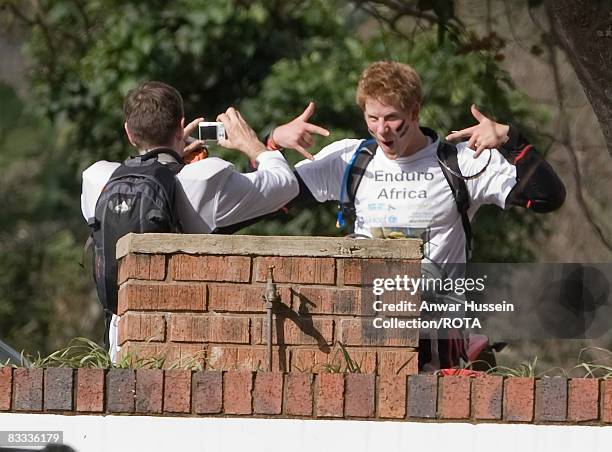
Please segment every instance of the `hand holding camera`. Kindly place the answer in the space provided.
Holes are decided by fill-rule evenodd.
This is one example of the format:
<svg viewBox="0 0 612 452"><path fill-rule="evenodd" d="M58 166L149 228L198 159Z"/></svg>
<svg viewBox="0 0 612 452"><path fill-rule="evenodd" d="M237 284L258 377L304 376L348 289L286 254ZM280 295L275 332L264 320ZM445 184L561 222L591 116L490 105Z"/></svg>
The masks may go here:
<svg viewBox="0 0 612 452"><path fill-rule="evenodd" d="M236 109L229 107L226 112L219 115L217 119L220 125L211 126L203 131L211 136L216 136L219 144L225 148L236 149L243 153L251 160L255 160L260 153L267 151L266 147L258 138L256 134Z"/></svg>
<svg viewBox="0 0 612 452"><path fill-rule="evenodd" d="M185 146L183 150L183 156L187 156L191 154L199 153L206 149L204 141L193 138L191 135L198 126L199 123L203 121L203 118L199 117L192 121L184 128L183 135Z"/></svg>

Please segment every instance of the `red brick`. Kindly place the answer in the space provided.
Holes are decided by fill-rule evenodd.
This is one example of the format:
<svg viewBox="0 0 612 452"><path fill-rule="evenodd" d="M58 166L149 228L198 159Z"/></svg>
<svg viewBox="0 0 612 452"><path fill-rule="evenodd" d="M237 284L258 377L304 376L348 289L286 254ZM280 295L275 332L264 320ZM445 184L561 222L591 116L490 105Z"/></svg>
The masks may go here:
<svg viewBox="0 0 612 452"><path fill-rule="evenodd" d="M346 381L345 410L345 416L350 417L362 417L367 418L374 417L375 411L375 380L376 376L373 374L346 374Z"/></svg>
<svg viewBox="0 0 612 452"><path fill-rule="evenodd" d="M168 347L166 344L158 343L142 343L130 341L126 341L122 346L118 356L119 360L129 359L130 364L134 364L138 361L146 361L148 362L157 359L165 360L168 353Z"/></svg>
<svg viewBox="0 0 612 452"><path fill-rule="evenodd" d="M386 261L382 259L373 259L343 258L338 260L338 269L339 275L342 275L342 281L344 285L362 285L362 272L365 263L367 268L367 263L374 264L382 264ZM372 281L367 280L368 284Z"/></svg>
<svg viewBox="0 0 612 452"><path fill-rule="evenodd" d="M364 307L361 302L360 289L348 288L318 287L301 287L297 289L295 297L295 310L301 314L333 314L364 315L374 315L371 304Z"/></svg>
<svg viewBox="0 0 612 452"><path fill-rule="evenodd" d="M0 411L6 411L10 410L11 406L12 388L12 367L0 367Z"/></svg>
<svg viewBox="0 0 612 452"><path fill-rule="evenodd" d="M191 389L191 370L174 369L165 371L164 384L164 413L190 413Z"/></svg>
<svg viewBox="0 0 612 452"><path fill-rule="evenodd" d="M73 392L73 369L67 368L48 368L44 370L44 407L45 411L73 411L73 402L72 398Z"/></svg>
<svg viewBox="0 0 612 452"><path fill-rule="evenodd" d="M312 374L306 373L290 373L285 375L285 385L284 406L285 414L292 416L312 416L313 409L312 378Z"/></svg>
<svg viewBox="0 0 612 452"><path fill-rule="evenodd" d="M43 368L15 368L13 375L13 410L18 411L41 411L43 403Z"/></svg>
<svg viewBox="0 0 612 452"><path fill-rule="evenodd" d="M187 311L202 312L206 310L206 286L202 284L146 284L133 282L129 282L122 285L119 290L118 301L118 312L121 316L127 311Z"/></svg>
<svg viewBox="0 0 612 452"><path fill-rule="evenodd" d="M480 376L472 380L472 414L475 419L497 420L501 419L502 411L503 381L503 377L499 376Z"/></svg>
<svg viewBox="0 0 612 452"><path fill-rule="evenodd" d="M174 342L214 342L227 343L248 344L250 340L249 331L250 320L249 317L245 317L214 315L176 314L171 316L170 327L170 340Z"/></svg>
<svg viewBox="0 0 612 452"><path fill-rule="evenodd" d="M543 378L536 381L535 421L565 421L567 414L567 379L562 377L554 377L552 378Z"/></svg>
<svg viewBox="0 0 612 452"><path fill-rule="evenodd" d="M401 347L414 347L418 345L418 330L415 328L406 328L393 330L382 328L373 328L371 319L342 319L340 322L340 341L346 346L378 346Z"/></svg>
<svg viewBox="0 0 612 452"><path fill-rule="evenodd" d="M138 341L156 342L165 341L165 320L164 315L135 313L129 312L119 318L119 331L118 336L120 345L129 340Z"/></svg>
<svg viewBox="0 0 612 452"><path fill-rule="evenodd" d="M404 349L400 350L378 350L378 375L412 375L418 373L418 352L408 349Z"/></svg>
<svg viewBox="0 0 612 452"><path fill-rule="evenodd" d="M157 368L157 361L160 364L166 365L167 347L165 344L159 343L143 343L128 341L122 345L117 358L119 362L122 362L133 368L140 367L144 363L151 365L146 367L152 367Z"/></svg>
<svg viewBox="0 0 612 452"><path fill-rule="evenodd" d="M321 373L316 377L317 383L316 413L317 417L343 417L344 393L344 373Z"/></svg>
<svg viewBox="0 0 612 452"><path fill-rule="evenodd" d="M313 348L302 348L291 350L291 367L292 371L317 373L320 372L350 372L347 361L340 347L335 347L328 352ZM353 363L361 373L376 373L376 351L369 349L349 348L346 349L349 356Z"/></svg>
<svg viewBox="0 0 612 452"><path fill-rule="evenodd" d="M435 418L437 412L438 378L436 375L417 375L408 376L408 400L407 404L408 416L414 418Z"/></svg>
<svg viewBox="0 0 612 452"><path fill-rule="evenodd" d="M254 312L261 313L265 312L265 301L263 297L265 292L265 286L259 286L235 284L209 284L209 310L213 311L246 312ZM279 301L287 307L291 307L291 292L290 288L286 287L278 289L281 301Z"/></svg>
<svg viewBox="0 0 612 452"><path fill-rule="evenodd" d="M255 384L253 396L253 405L255 414L264 414L273 415L280 414L282 409L283 379L283 374L278 372L264 372L260 371L255 374Z"/></svg>
<svg viewBox="0 0 612 452"><path fill-rule="evenodd" d="M168 352L166 362L165 369L176 368L188 368L198 370L204 369L205 365L207 351L204 345L198 344L183 344L179 345L172 345L168 347Z"/></svg>
<svg viewBox="0 0 612 452"><path fill-rule="evenodd" d="M136 369L136 389L135 410L138 413L153 414L162 414L163 388L164 372L160 369Z"/></svg>
<svg viewBox="0 0 612 452"><path fill-rule="evenodd" d="M207 359L207 368L213 370L230 370L255 371L267 369L268 360L266 347L242 347L210 346L209 353ZM287 369L286 358L287 351L282 351L277 347L273 347L273 370L278 371L283 371Z"/></svg>
<svg viewBox="0 0 612 452"><path fill-rule="evenodd" d="M440 398L441 402L440 407L440 417L447 419L467 419L470 415L470 378L462 376L444 376L440 382Z"/></svg>
<svg viewBox="0 0 612 452"><path fill-rule="evenodd" d="M344 355L344 352L338 353L339 358L342 362L342 370L345 372L349 372L354 371L360 373L368 374L372 373L372 374L376 373L376 351L365 349L359 349L347 347L345 349L348 356L352 362L352 367L355 369L350 369L347 359Z"/></svg>
<svg viewBox="0 0 612 452"><path fill-rule="evenodd" d="M273 276L275 283L323 284L333 285L335 282L335 263L333 258L291 257L259 257L255 259L256 282L264 282L267 280L268 268L274 265Z"/></svg>
<svg viewBox="0 0 612 452"><path fill-rule="evenodd" d="M327 352L314 348L300 348L291 350L291 372L305 372L314 373L335 371L340 372L342 369L343 361L340 355L331 350Z"/></svg>
<svg viewBox="0 0 612 452"><path fill-rule="evenodd" d="M104 412L104 389L105 381L103 369L95 369L81 368L77 370L76 384L77 388L76 393L76 408L77 412Z"/></svg>
<svg viewBox="0 0 612 452"><path fill-rule="evenodd" d="M534 413L534 379L525 377L510 377L505 379L504 386L504 399L503 414L504 420L514 422L532 422Z"/></svg>
<svg viewBox="0 0 612 452"><path fill-rule="evenodd" d="M223 395L224 414L246 415L251 414L252 410L251 406L252 402L252 396L253 376L252 372L239 372L229 371L224 374Z"/></svg>
<svg viewBox="0 0 612 452"><path fill-rule="evenodd" d="M194 256L179 254L171 257L172 279L179 281L187 281L250 282L251 262L250 257L244 256Z"/></svg>
<svg viewBox="0 0 612 452"><path fill-rule="evenodd" d="M166 369L173 367L198 366L203 369L205 363L206 347L204 344L182 344L142 343L128 341L122 347L119 355L120 359L127 354L132 355L132 364L150 364L150 367L156 367L160 364Z"/></svg>
<svg viewBox="0 0 612 452"><path fill-rule="evenodd" d="M193 385L192 395L193 397L193 406L196 414L214 414L222 412L223 395L222 372L206 371L195 372L192 379Z"/></svg>
<svg viewBox="0 0 612 452"><path fill-rule="evenodd" d="M574 378L569 381L568 419L568 420L577 422L598 420L599 414L599 380L592 378Z"/></svg>
<svg viewBox="0 0 612 452"><path fill-rule="evenodd" d="M602 400L601 407L601 417L603 422L608 423L612 423L612 380L601 380L601 396Z"/></svg>
<svg viewBox="0 0 612 452"><path fill-rule="evenodd" d="M118 284L121 284L129 279L148 280L164 280L166 271L165 255L133 254L130 254L120 259L118 265Z"/></svg>
<svg viewBox="0 0 612 452"><path fill-rule="evenodd" d="M378 416L382 418L392 418L401 419L406 416L406 392L407 384L406 375L384 375L379 378Z"/></svg>
<svg viewBox="0 0 612 452"><path fill-rule="evenodd" d="M330 345L333 341L333 320L326 318L319 318L301 317L294 319L280 318L276 317L273 326L273 344L292 345L318 345L325 344ZM255 318L253 321L253 342L256 344L266 344L266 330L267 320L263 318ZM279 322L282 322L282 336L279 341L277 337L278 328L280 327Z"/></svg>

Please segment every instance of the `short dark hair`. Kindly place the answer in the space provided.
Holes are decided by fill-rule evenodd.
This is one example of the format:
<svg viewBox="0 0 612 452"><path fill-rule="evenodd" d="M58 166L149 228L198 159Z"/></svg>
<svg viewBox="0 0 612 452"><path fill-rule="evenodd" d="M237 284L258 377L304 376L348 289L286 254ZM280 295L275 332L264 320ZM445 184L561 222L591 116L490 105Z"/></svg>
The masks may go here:
<svg viewBox="0 0 612 452"><path fill-rule="evenodd" d="M177 130L184 115L183 100L179 92L171 86L157 81L148 81L129 91L124 103L125 120L135 145L140 149L156 146L161 146L169 144Z"/></svg>

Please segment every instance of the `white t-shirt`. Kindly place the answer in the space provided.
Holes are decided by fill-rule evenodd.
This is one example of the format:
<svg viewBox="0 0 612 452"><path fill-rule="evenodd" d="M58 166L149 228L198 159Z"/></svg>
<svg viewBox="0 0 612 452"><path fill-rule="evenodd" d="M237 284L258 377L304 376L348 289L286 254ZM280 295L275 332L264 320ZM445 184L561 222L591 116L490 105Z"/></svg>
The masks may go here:
<svg viewBox="0 0 612 452"><path fill-rule="evenodd" d="M219 158L211 157L186 165L177 175L177 192L176 207L185 233L209 233L218 227L231 225L272 212L282 207L297 195L299 190L296 178L281 153L277 151L265 151L257 156L258 170L251 173L243 174L235 170L232 164ZM88 220L94 217L96 203L104 186L120 164L116 162L101 161L95 163L83 172L83 182L81 200L81 207L84 218Z"/></svg>
<svg viewBox="0 0 612 452"><path fill-rule="evenodd" d="M438 138L420 151L410 156L389 160L379 148L368 166L355 196L356 219L355 233L371 237L376 235L380 228L397 228L409 235L424 239L424 256L439 264L466 263L465 235L458 210L449 185L440 167L437 157ZM470 220L482 204L496 204L504 209L506 197L516 183L516 169L496 150L484 151L478 159L473 158L474 152L464 142L457 145L459 167L463 175L476 174L485 166L491 151L491 161L482 175L466 182L470 200L469 216ZM296 170L317 201L339 200L344 172L361 140L347 139L329 144L317 154L314 161L305 160L296 165Z"/></svg>

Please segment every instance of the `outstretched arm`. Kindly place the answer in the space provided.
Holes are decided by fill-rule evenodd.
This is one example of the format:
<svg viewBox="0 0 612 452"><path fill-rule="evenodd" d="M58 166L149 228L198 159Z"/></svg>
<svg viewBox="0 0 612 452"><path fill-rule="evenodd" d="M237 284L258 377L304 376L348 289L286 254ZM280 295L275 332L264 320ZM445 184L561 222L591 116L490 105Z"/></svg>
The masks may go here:
<svg viewBox="0 0 612 452"><path fill-rule="evenodd" d="M504 156L507 161L516 167L517 182L506 198L506 205L514 205L527 208L539 213L546 213L558 209L564 202L566 194L564 185L553 169L526 139L521 135L516 127L497 123L483 115L473 104L471 110L473 116L478 121L477 125L449 134L445 139L450 140L469 138L468 147L475 150L474 158L478 157L485 149L495 148Z"/></svg>
<svg viewBox="0 0 612 452"><path fill-rule="evenodd" d="M256 217L226 226L218 227L214 230L214 233L219 234L233 234L247 227L257 223L263 220L275 218L279 217L279 215L286 215L289 209L297 207L305 207L309 205L317 203L317 201L301 178L296 171L294 175L298 181L299 191L297 195L289 201L285 206L274 212Z"/></svg>

